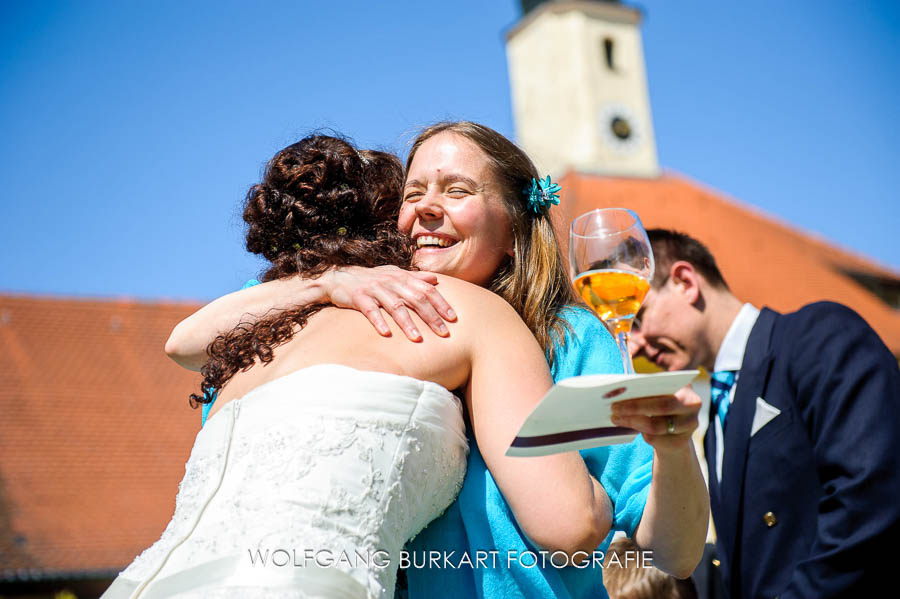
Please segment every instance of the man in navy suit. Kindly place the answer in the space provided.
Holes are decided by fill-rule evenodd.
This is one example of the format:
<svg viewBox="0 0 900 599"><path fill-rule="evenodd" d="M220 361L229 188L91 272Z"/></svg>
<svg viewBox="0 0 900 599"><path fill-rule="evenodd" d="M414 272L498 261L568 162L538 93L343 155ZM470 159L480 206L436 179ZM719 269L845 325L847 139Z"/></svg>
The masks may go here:
<svg viewBox="0 0 900 599"><path fill-rule="evenodd" d="M708 467L711 504L723 581L730 599L777 597L782 599L879 596L878 587L895 588L900 538L900 371L897 360L867 323L851 309L836 303L818 302L786 315L740 302L729 290L711 254L702 244L683 234L659 229L648 231L656 260L656 274L631 336L632 354L643 356L668 371L704 366L712 375L712 397L709 426L704 443Z"/></svg>

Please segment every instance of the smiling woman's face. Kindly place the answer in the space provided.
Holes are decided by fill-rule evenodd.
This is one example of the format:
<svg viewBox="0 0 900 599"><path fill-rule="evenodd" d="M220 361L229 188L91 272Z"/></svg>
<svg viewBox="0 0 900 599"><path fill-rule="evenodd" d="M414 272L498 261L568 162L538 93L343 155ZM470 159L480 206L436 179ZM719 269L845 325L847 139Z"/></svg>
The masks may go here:
<svg viewBox="0 0 900 599"><path fill-rule="evenodd" d="M501 191L493 175L488 158L476 144L456 133L442 132L428 139L419 147L409 168L398 224L400 230L411 235L418 243L414 262L419 268L456 277L481 286L489 283L506 257L513 254L511 224L501 198Z"/></svg>

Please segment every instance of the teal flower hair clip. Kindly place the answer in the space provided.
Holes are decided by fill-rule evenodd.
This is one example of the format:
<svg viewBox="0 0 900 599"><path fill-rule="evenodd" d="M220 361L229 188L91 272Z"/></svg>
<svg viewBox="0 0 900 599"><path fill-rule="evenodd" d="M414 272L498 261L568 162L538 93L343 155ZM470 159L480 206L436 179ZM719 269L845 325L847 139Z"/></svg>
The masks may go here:
<svg viewBox="0 0 900 599"><path fill-rule="evenodd" d="M527 202L529 209L536 214L540 214L553 205L558 205L560 201L558 192L562 189L558 183L552 183L549 175L544 179L532 179L531 185L524 190L527 195Z"/></svg>

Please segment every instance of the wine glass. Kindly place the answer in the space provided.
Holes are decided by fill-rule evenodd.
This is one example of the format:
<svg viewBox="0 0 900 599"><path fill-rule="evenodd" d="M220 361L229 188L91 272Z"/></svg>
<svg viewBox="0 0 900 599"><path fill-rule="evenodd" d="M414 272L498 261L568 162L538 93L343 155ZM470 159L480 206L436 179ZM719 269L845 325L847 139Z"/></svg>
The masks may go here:
<svg viewBox="0 0 900 599"><path fill-rule="evenodd" d="M654 270L654 260L650 243L639 217L633 211L621 208L595 209L573 220L570 232L569 252L575 288L588 305L592 307L613 333L621 353L626 373L635 373L627 344L633 321L649 289Z"/></svg>

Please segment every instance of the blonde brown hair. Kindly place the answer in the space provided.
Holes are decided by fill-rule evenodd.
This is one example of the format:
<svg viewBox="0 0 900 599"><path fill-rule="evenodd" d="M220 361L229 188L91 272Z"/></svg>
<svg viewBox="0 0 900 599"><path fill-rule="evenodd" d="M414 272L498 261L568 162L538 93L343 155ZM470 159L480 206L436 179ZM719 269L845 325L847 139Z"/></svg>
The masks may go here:
<svg viewBox="0 0 900 599"><path fill-rule="evenodd" d="M546 209L537 215L528 209L526 190L539 175L533 163L519 147L498 132L474 122L459 121L437 123L423 130L412 143L406 166L408 172L418 150L425 141L441 133L448 132L462 136L477 145L489 159L493 173L502 192L503 203L512 225L514 256L502 265L487 287L505 299L518 313L537 339L552 364L554 340L565 340L566 323L559 315L560 310L568 305L581 304L570 281L560 251L558 241Z"/></svg>
<svg viewBox="0 0 900 599"><path fill-rule="evenodd" d="M627 559L628 551L635 557L641 549L629 538L619 538L612 542L608 548L603 571L604 586L611 599L698 599L696 588L691 579L677 579L648 564L639 564L637 558ZM613 555L618 557L617 563L612 563Z"/></svg>

